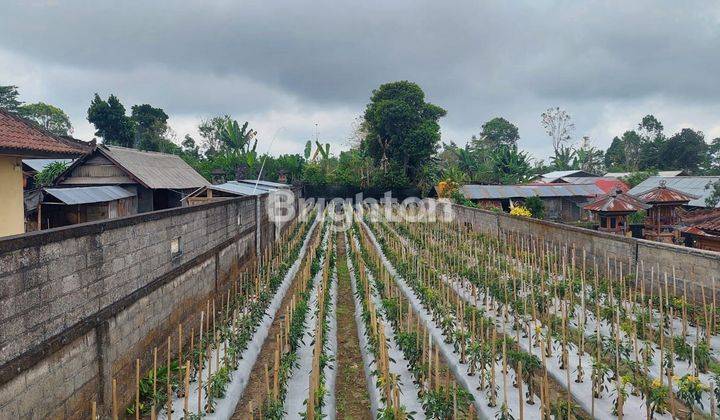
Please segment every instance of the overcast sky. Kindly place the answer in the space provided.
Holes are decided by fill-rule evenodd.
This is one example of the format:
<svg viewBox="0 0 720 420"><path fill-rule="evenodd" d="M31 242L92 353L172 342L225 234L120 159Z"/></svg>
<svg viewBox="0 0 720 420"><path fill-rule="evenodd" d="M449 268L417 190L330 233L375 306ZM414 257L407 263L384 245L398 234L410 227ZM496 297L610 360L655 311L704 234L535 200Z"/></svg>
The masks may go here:
<svg viewBox="0 0 720 420"><path fill-rule="evenodd" d="M501 115L519 126L522 146L539 159L550 154L550 142L539 123L540 112L553 105L567 109L576 123L575 139L588 134L596 146L607 148L613 136L635 127L644 114L652 113L662 121L670 134L686 126L704 131L708 140L720 134L720 3L713 1L506 1L341 1L337 0L187 1L0 1L0 84L18 84L23 102L45 101L60 107L70 114L77 138L90 140L95 130L86 120L86 111L93 94L116 94L129 111L132 104L148 103L165 109L178 139L189 133L195 136L197 123L203 118L227 113L259 130L262 152L270 146L273 154L300 152L318 124L320 139L334 143L334 150L347 147L354 120L361 115L373 89L387 81L412 80L423 88L429 101L446 108L448 116L441 120L443 140L464 144L488 119Z"/></svg>

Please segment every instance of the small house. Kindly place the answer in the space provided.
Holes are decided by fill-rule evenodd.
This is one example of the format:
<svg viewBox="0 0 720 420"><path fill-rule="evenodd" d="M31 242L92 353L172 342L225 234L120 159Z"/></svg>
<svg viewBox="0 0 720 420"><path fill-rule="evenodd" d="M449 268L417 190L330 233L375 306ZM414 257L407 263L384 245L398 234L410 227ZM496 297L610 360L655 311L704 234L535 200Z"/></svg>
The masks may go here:
<svg viewBox="0 0 720 420"><path fill-rule="evenodd" d="M181 206L181 199L200 188L211 184L178 156L169 154L145 151L116 146L99 145L92 152L73 163L56 181L54 186L60 188L100 186L120 186L134 195L137 213L159 210Z"/></svg>
<svg viewBox="0 0 720 420"><path fill-rule="evenodd" d="M10 235L21 234L32 227L26 228L24 202L25 204L24 189L27 185L29 173L24 170L23 159L53 159L76 158L90 151L94 145L68 137L58 136L48 132L35 123L8 111L0 109L0 190L3 203L0 207L0 237Z"/></svg>
<svg viewBox="0 0 720 420"><path fill-rule="evenodd" d="M570 222L583 219L586 215L582 209L583 205L603 193L596 185L550 184L504 185L484 185L468 184L460 187L460 192L467 199L472 201L480 207L496 207L501 208L505 211L510 211L511 204L521 203L531 197L537 197L542 201L545 208L545 218Z"/></svg>
<svg viewBox="0 0 720 420"><path fill-rule="evenodd" d="M633 213L650 208L650 206L631 195L621 192L623 191L619 189L614 192L600 197L596 200L582 207L591 212L599 224L598 230L615 234L626 236L631 233L628 221L627 216Z"/></svg>
<svg viewBox="0 0 720 420"><path fill-rule="evenodd" d="M686 194L696 196L696 197L683 206L687 209L698 208L707 208L706 199L712 192L711 184L720 181L720 176L682 176L668 177L654 176L647 179L631 189L628 193L632 195L638 195L657 187L664 181L666 186ZM720 207L719 203L716 207Z"/></svg>
<svg viewBox="0 0 720 420"><path fill-rule="evenodd" d="M675 243L680 242L680 232L675 229L680 221L678 210L687 205L691 201L700 197L668 187L665 180L661 180L658 186L647 191L637 194L636 197L647 204L651 206L648 210L643 231L643 235L646 239L669 243Z"/></svg>
<svg viewBox="0 0 720 420"><path fill-rule="evenodd" d="M42 200L37 206L37 212L38 226L42 229L52 228L81 223L127 216L135 214L137 210L136 194L118 186L92 186L90 187L56 188L43 188L42 193Z"/></svg>

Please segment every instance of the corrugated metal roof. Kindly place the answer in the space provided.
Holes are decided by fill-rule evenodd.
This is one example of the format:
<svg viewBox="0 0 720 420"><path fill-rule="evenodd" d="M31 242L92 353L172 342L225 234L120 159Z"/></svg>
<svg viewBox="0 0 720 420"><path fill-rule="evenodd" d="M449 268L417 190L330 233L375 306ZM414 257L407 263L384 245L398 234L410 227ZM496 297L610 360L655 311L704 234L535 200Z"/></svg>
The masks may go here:
<svg viewBox="0 0 720 420"><path fill-rule="evenodd" d="M115 162L152 189L193 189L211 184L178 156L164 153L142 151L123 147L103 145L99 147Z"/></svg>
<svg viewBox="0 0 720 420"><path fill-rule="evenodd" d="M460 190L466 198L471 200L488 199L526 198L535 196L544 197L591 197L602 195L603 191L594 184L588 185L561 184L545 185L476 185L473 184L461 186Z"/></svg>
<svg viewBox="0 0 720 420"><path fill-rule="evenodd" d="M676 190L699 197L690 201L687 205L701 207L706 207L705 200L711 193L711 189L705 187L720 180L720 176L689 176L667 177L654 176L649 178L630 190L628 193L634 195L638 195L659 186L661 181L665 180L667 186ZM720 207L719 203L716 207Z"/></svg>
<svg viewBox="0 0 720 420"><path fill-rule="evenodd" d="M45 167L52 163L56 162L60 162L65 163L69 165L73 162L73 159L23 159L22 163L26 165L32 169L38 172L42 171Z"/></svg>
<svg viewBox="0 0 720 420"><path fill-rule="evenodd" d="M666 177L671 177L678 176L684 173L684 170L670 170L666 171L659 171L657 176ZM604 175L606 177L617 177L615 178L625 177L631 174L631 172L609 172Z"/></svg>
<svg viewBox="0 0 720 420"><path fill-rule="evenodd" d="M569 177L593 177L597 176L586 171L580 170L567 170L563 171L555 171L543 174L539 178L546 182L551 182L560 178Z"/></svg>
<svg viewBox="0 0 720 420"><path fill-rule="evenodd" d="M614 193L603 196L596 200L584 206L583 209L598 212L613 212L624 213L633 212L650 208L651 206L642 202L633 196L623 193Z"/></svg>
<svg viewBox="0 0 720 420"><path fill-rule="evenodd" d="M261 186L259 185L257 189L252 185L236 181L230 181L223 184L213 185L206 188L216 190L239 195L243 196L252 195L260 195L265 193L269 191L268 187ZM270 190L275 190L274 188Z"/></svg>
<svg viewBox="0 0 720 420"><path fill-rule="evenodd" d="M291 185L283 183L274 182L270 181L249 179L245 179L238 182L249 184L252 184L253 186L257 183L258 186L265 186L275 188L289 188L292 186Z"/></svg>
<svg viewBox="0 0 720 420"><path fill-rule="evenodd" d="M642 200L643 202L650 203L686 203L694 199L700 198L698 196L682 192L673 188L667 187L665 183L661 181L659 186L642 193L636 195L638 199Z"/></svg>
<svg viewBox="0 0 720 420"><path fill-rule="evenodd" d="M131 197L137 195L117 186L94 186L90 187L56 188L43 188L44 193L48 194L69 205L82 204L86 204L112 201Z"/></svg>

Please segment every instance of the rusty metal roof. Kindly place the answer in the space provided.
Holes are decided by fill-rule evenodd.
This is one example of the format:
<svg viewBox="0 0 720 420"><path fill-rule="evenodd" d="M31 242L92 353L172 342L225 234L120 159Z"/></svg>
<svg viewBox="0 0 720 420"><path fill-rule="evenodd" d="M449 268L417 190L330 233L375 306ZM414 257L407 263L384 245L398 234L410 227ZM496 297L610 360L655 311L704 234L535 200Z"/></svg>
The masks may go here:
<svg viewBox="0 0 720 420"><path fill-rule="evenodd" d="M673 188L667 187L666 181L662 180L658 186L649 190L635 195L639 199L647 203L659 204L662 203L681 203L686 204L692 200L700 198L699 196L683 192Z"/></svg>
<svg viewBox="0 0 720 420"><path fill-rule="evenodd" d="M562 184L556 184L542 185L538 184L522 185L480 185L471 184L461 186L460 190L467 199L476 200L492 200L516 198L527 198L535 196L542 197L594 197L603 194L602 190L594 184L586 185Z"/></svg>
<svg viewBox="0 0 720 420"><path fill-rule="evenodd" d="M644 203L631 195L620 192L616 192L611 194L605 195L594 201L584 206L583 209L596 212L621 213L629 213L650 208L651 206Z"/></svg>
<svg viewBox="0 0 720 420"><path fill-rule="evenodd" d="M649 178L630 190L628 193L634 195L641 194L655 187L659 186L661 181L665 180L668 187L673 188L684 193L698 196L699 198L691 200L688 204L689 206L706 207L705 198L711 194L712 189L707 187L715 182L720 181L720 176L690 176L664 177L654 176ZM720 207L719 203L716 207Z"/></svg>

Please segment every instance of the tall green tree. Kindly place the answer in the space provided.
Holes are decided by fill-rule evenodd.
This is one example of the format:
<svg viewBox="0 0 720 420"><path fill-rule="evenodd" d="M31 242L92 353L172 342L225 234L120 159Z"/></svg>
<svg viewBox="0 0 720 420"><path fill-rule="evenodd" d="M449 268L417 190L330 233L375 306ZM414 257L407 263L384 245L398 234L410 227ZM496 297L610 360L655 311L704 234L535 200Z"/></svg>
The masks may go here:
<svg viewBox="0 0 720 420"><path fill-rule="evenodd" d="M18 109L18 113L24 117L35 122L48 131L59 136L68 136L72 131L72 125L69 118L63 110L52 105L41 102L28 104L21 105Z"/></svg>
<svg viewBox="0 0 720 420"><path fill-rule="evenodd" d="M171 141L166 138L169 128L167 123L169 116L161 108L157 108L148 104L132 105L131 117L135 127L135 144L139 150L159 151L164 147L164 142Z"/></svg>
<svg viewBox="0 0 720 420"><path fill-rule="evenodd" d="M116 96L111 94L106 102L96 93L88 109L87 116L88 121L94 125L96 129L95 135L102 137L105 144L117 145L127 147L134 147L135 133L135 126L133 120L125 114L125 108Z"/></svg>
<svg viewBox="0 0 720 420"><path fill-rule="evenodd" d="M604 160L605 166L607 169L611 169L618 170L618 169L625 170L625 151L622 142L622 140L617 136L613 138L610 146L605 153Z"/></svg>
<svg viewBox="0 0 720 420"><path fill-rule="evenodd" d="M19 94L17 86L11 85L0 85L0 108L12 112L18 112L19 107L21 106L22 102L18 100Z"/></svg>
<svg viewBox="0 0 720 420"><path fill-rule="evenodd" d="M698 173L702 165L707 163L707 157L708 146L705 142L703 132L693 130L689 128L685 128L668 139L662 152L663 169L683 169L694 173Z"/></svg>
<svg viewBox="0 0 720 420"><path fill-rule="evenodd" d="M425 94L417 84L407 81L401 81L384 84L373 91L370 102L367 106L364 116L367 134L362 143L362 148L381 168L383 173L388 173L393 165L393 171L401 171L403 176L394 176L394 180L413 179L437 151L440 138L440 127L437 121L447 113L444 109L425 101Z"/></svg>
<svg viewBox="0 0 720 420"><path fill-rule="evenodd" d="M210 157L219 152L223 144L222 136L228 123L232 118L228 115L221 116L217 116L207 119L202 120L198 127L198 131L203 139L202 143L202 147L205 151L206 156Z"/></svg>
<svg viewBox="0 0 720 420"><path fill-rule="evenodd" d="M641 139L638 162L638 169L643 170L654 169L659 168L662 164L661 159L661 155L666 139L663 133L664 128L662 124L657 118L652 115L646 115L638 125L637 132Z"/></svg>
<svg viewBox="0 0 720 420"><path fill-rule="evenodd" d="M511 146L516 145L520 137L518 127L501 117L496 117L483 124L479 137L474 136L471 140L471 146L476 149L481 150L491 149L503 145Z"/></svg>
<svg viewBox="0 0 720 420"><path fill-rule="evenodd" d="M627 171L637 171L639 167L642 139L635 130L630 130L624 133L621 139L625 160L624 165Z"/></svg>

